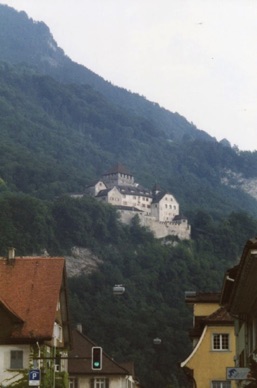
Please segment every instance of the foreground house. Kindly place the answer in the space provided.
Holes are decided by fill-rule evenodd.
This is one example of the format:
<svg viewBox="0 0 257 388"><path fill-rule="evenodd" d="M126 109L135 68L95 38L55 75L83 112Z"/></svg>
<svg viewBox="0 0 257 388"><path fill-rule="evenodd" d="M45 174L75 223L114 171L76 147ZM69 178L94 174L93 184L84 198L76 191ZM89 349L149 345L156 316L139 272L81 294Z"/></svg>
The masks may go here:
<svg viewBox="0 0 257 388"><path fill-rule="evenodd" d="M224 279L222 293L221 302L235 319L236 348L235 357L235 377L239 387L257 387L257 279L257 237L248 241L244 247L240 261L238 265L228 270Z"/></svg>
<svg viewBox="0 0 257 388"><path fill-rule="evenodd" d="M7 258L0 258L0 381L1 387L14 386L27 387L30 379L40 380L41 387L65 387L64 381L67 376L67 359L60 359L67 354L67 350L70 344L70 337L67 301L65 262L63 258L55 257L16 257L11 249ZM31 371L35 372L32 376Z"/></svg>
<svg viewBox="0 0 257 388"><path fill-rule="evenodd" d="M100 370L92 370L92 349L95 345L90 339L83 334L80 326L72 332L72 349L69 353L69 388L135 388L140 386L135 379L134 372L133 363L120 364L116 362L104 352L102 355L102 366Z"/></svg>
<svg viewBox="0 0 257 388"><path fill-rule="evenodd" d="M219 306L220 297L220 293L205 293L187 292L185 300L188 305L193 307L193 316L194 314L193 327L189 333L193 346L192 352L185 361L183 361L180 365L194 388L230 388L235 387L235 383L227 380L226 372L226 368L234 365L235 344L234 327L234 320L223 307Z"/></svg>

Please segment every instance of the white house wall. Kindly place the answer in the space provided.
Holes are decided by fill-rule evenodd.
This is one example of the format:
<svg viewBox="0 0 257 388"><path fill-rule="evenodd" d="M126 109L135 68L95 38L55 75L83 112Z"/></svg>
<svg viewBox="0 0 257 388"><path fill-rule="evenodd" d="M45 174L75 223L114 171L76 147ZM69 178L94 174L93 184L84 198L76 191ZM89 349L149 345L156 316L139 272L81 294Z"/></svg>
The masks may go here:
<svg viewBox="0 0 257 388"><path fill-rule="evenodd" d="M179 215L179 206L177 202L172 195L170 195L166 194L160 201L158 205L159 211L159 215L158 220L161 222L171 221L176 215Z"/></svg>
<svg viewBox="0 0 257 388"><path fill-rule="evenodd" d="M132 381L134 380L131 377L127 376L123 377L115 376L107 376L105 377L109 379L109 384L110 388L134 388L135 386ZM93 376L91 377L79 377L78 380L78 388L91 388L90 381ZM104 378L104 376L98 376L98 378Z"/></svg>
<svg viewBox="0 0 257 388"><path fill-rule="evenodd" d="M19 370L10 370L11 351L23 351L23 367L29 370L29 366L30 346L28 345L0 345L0 383L2 387L12 386L13 383L19 379L24 376L24 371L19 372Z"/></svg>
<svg viewBox="0 0 257 388"><path fill-rule="evenodd" d="M147 213L150 214L151 210L151 198L144 196L132 195L124 194L123 196L122 205L125 206L130 207L134 207Z"/></svg>
<svg viewBox="0 0 257 388"><path fill-rule="evenodd" d="M105 184L101 181L100 181L94 186L94 190L93 195L96 196L100 191L105 189L107 188Z"/></svg>
<svg viewBox="0 0 257 388"><path fill-rule="evenodd" d="M123 199L121 194L117 188L115 186L113 189L108 192L107 201L108 203L113 205L116 206L121 206L123 202Z"/></svg>

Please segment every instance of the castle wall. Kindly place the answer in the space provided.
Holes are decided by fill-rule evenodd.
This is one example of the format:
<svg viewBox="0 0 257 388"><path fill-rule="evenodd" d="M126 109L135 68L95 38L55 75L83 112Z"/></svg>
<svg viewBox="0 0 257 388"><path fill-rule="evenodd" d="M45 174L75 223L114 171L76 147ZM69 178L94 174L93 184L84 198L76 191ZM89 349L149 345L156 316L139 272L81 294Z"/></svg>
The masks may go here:
<svg viewBox="0 0 257 388"><path fill-rule="evenodd" d="M129 225L132 219L137 214L139 218L140 225L144 226L150 229L154 234L155 238L162 238L166 237L170 235L173 236L177 236L180 240L186 239L190 239L191 233L191 228L186 219L179 222L161 222L157 221L155 217L148 216L142 213L135 211L129 211L127 210L123 211L119 210L121 223L122 222Z"/></svg>

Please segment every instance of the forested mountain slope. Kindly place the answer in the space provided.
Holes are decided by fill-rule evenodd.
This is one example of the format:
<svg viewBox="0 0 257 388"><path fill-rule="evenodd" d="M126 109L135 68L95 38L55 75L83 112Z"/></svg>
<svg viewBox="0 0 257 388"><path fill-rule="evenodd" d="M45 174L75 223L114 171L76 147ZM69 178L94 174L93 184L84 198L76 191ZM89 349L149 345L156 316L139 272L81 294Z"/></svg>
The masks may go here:
<svg viewBox="0 0 257 388"><path fill-rule="evenodd" d="M69 295L72 325L81 323L86 334L102 347L118 361L135 360L136 373L145 388L183 388L188 387L178 366L178 362L184 360L191 350L187 331L192 325L192 313L184 304L184 293L189 290L202 291L219 291L226 268L234 266L248 237L254 235L257 228L257 221L243 213L233 213L225 219L218 221L213 220L207 213L197 212L192 220L193 240L172 244L154 239L150 232L140 227L136 219L129 227L120 224L114 207L97 202L92 198L75 199L63 196L53 201L45 201L22 194L1 193L0 198L0 254L5 255L9 246L15 246L17 255L36 255L46 251L51 255L68 255L73 246L85 247L98 257L98 270L87 276L82 274L69 279ZM126 289L124 296L113 296L112 289L115 284L123 284ZM156 337L163 339L160 347L155 347L152 340Z"/></svg>
<svg viewBox="0 0 257 388"><path fill-rule="evenodd" d="M108 100L130 111L134 115L138 115L146 117L167 134L168 137L173 140L180 140L186 135L193 139L198 139L215 140L203 131L198 130L184 118L177 113L175 114L159 107L158 103L153 103L148 101L143 97L114 86L87 68L72 61L56 43L47 26L42 22L36 22L28 18L25 12L18 12L8 6L0 5L0 43L1 49L0 56L0 60L15 64L25 63L38 71L42 74L47 74L62 82L67 83L88 84L108 98Z"/></svg>
<svg viewBox="0 0 257 388"><path fill-rule="evenodd" d="M0 5L0 42L1 46L0 57L3 61L0 69L1 113L0 117L1 133L1 158L0 175L9 189L17 190L48 198L67 192L80 191L93 179L97 178L118 161L123 162L144 186L152 187L156 182L174 194L182 206L182 211L186 212L201 208L220 214L242 209L256 214L256 201L235 185L223 183L229 171L237 174L241 173L243 177L256 177L257 153L240 153L217 142L207 134L198 130L182 117L167 111L139 96L122 89L115 87L87 69L71 61L57 45L45 24L29 19L24 12L18 12L6 6ZM8 62L17 64L12 66Z"/></svg>

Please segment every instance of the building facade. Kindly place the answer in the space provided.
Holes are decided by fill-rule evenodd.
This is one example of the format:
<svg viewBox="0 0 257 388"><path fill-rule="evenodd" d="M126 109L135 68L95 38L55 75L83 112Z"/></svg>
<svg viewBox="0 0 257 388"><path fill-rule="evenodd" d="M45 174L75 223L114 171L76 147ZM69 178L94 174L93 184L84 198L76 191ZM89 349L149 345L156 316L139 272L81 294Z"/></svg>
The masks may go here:
<svg viewBox="0 0 257 388"><path fill-rule="evenodd" d="M235 370L239 372L246 371L246 374L237 381L238 387L257 387L257 280L257 237L246 242L240 261L238 265L228 270L225 275L223 285L221 302L235 319L236 350L235 355Z"/></svg>
<svg viewBox="0 0 257 388"><path fill-rule="evenodd" d="M76 329L72 331L72 342L73 344L72 349L69 353L69 388L139 388L140 386L136 379L135 379L133 363L118 363L103 351L102 354L101 366L99 370L93 370L92 365L92 348L96 346L89 338L82 333L82 327L79 325Z"/></svg>
<svg viewBox="0 0 257 388"><path fill-rule="evenodd" d="M7 387L12 386L27 387L30 376L30 371L35 371L37 379L39 377L41 387L64 387L64 381L68 378L67 369L67 351L70 344L70 336L67 300L65 262L63 258L51 257L15 257L13 249L7 258L0 258L0 387Z"/></svg>
<svg viewBox="0 0 257 388"><path fill-rule="evenodd" d="M235 383L227 379L227 372L226 368L234 365L235 346L234 325L234 320L223 307L219 305L220 293L204 293L188 292L186 295L186 303L193 307L193 327L189 333L193 346L191 354L180 365L194 388L235 388Z"/></svg>

